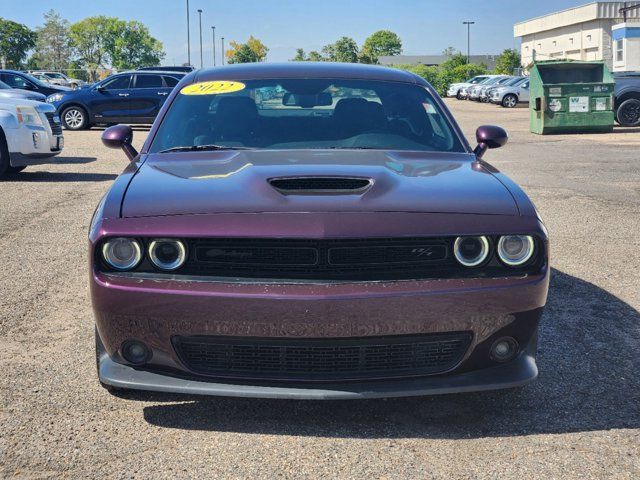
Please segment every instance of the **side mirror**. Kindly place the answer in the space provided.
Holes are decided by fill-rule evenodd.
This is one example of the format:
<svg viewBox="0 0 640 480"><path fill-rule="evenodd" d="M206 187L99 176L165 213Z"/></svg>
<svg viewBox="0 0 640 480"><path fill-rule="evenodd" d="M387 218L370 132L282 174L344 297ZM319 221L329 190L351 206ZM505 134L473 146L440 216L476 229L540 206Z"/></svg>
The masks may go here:
<svg viewBox="0 0 640 480"><path fill-rule="evenodd" d="M104 92L106 90L104 86L103 85L99 85L94 89L99 92Z"/></svg>
<svg viewBox="0 0 640 480"><path fill-rule="evenodd" d="M474 152L478 159L481 159L487 149L492 149L504 146L508 140L508 133L502 128L497 126L485 125L479 127L476 132L476 137L478 144L474 150Z"/></svg>
<svg viewBox="0 0 640 480"><path fill-rule="evenodd" d="M127 125L116 125L106 129L103 133L101 138L104 145L109 148L119 148L123 150L129 160L133 162L138 154L137 150L132 146L133 132L131 127Z"/></svg>

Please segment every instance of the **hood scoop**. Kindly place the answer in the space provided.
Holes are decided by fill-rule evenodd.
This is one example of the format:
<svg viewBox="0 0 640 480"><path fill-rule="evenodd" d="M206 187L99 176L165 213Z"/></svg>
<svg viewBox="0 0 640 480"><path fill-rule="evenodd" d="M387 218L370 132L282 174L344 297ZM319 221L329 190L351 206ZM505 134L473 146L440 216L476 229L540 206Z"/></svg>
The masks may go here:
<svg viewBox="0 0 640 480"><path fill-rule="evenodd" d="M371 187L373 183L372 179L359 177L329 176L306 176L302 177L284 177L272 178L268 180L269 184L280 193L284 195L338 195L361 194Z"/></svg>

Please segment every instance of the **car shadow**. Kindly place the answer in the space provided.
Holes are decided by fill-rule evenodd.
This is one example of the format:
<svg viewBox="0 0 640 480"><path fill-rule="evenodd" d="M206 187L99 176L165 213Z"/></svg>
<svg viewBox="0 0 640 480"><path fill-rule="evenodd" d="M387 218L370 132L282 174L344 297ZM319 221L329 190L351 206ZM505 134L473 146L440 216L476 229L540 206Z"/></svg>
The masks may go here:
<svg viewBox="0 0 640 480"><path fill-rule="evenodd" d="M56 157L52 162L52 164L60 165L73 164L86 164L94 162L97 160L97 157Z"/></svg>
<svg viewBox="0 0 640 480"><path fill-rule="evenodd" d="M41 168L46 168L46 164L42 166L33 166L19 173L5 174L0 181L5 183L10 182L19 182L23 183L30 182L41 182L45 183L60 182L97 182L112 181L118 178L116 174L99 173L91 172L86 173L76 172L62 172L32 171L32 169ZM81 159L89 161L80 161L76 162L70 161L64 163L72 164L77 163L77 164L88 163L96 159ZM67 160L73 160L70 158Z"/></svg>
<svg viewBox="0 0 640 480"><path fill-rule="evenodd" d="M350 401L302 401L204 397L135 392L121 394L122 398L155 403L143 408L145 421L160 427L194 430L349 438L391 438L422 437L454 439L589 431L640 427L640 382L637 373L640 369L640 313L625 302L587 281L553 270L549 301L541 324L538 360L541 374L537 381L523 388L490 392L382 400Z"/></svg>

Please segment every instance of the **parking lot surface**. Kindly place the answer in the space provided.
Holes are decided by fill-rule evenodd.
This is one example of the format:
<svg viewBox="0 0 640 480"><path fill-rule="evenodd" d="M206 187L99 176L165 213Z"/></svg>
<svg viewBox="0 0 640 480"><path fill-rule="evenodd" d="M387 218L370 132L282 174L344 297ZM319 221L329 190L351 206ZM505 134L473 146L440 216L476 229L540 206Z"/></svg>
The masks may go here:
<svg viewBox="0 0 640 480"><path fill-rule="evenodd" d="M509 110L489 105L447 100L471 142L477 125L498 123L512 134L508 146L488 153L484 158L517 181L534 200L550 232L553 275L549 300L541 327L538 380L522 389L481 393L357 402L314 402L192 397L139 393L113 397L99 386L95 371L92 313L88 293L87 226L98 200L127 163L123 153L102 147L99 130L66 133L66 149L56 165L33 167L0 182L0 464L0 477L73 478L224 478L254 477L427 478L640 478L640 129L618 129L610 135L536 136L528 133L528 113L525 107ZM134 143L139 146L148 130L136 129Z"/></svg>

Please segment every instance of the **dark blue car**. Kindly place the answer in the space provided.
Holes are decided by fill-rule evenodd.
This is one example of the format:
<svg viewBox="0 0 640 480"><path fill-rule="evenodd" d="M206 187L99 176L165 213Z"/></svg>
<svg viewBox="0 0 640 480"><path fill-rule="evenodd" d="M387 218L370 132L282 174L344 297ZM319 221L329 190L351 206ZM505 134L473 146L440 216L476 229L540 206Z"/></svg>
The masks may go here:
<svg viewBox="0 0 640 480"><path fill-rule="evenodd" d="M24 90L47 96L57 93L61 93L72 90L68 87L48 84L41 81L29 74L23 72L12 70L0 70L0 81L14 89Z"/></svg>
<svg viewBox="0 0 640 480"><path fill-rule="evenodd" d="M141 124L151 124L171 91L184 76L183 72L136 71L116 74L92 85L68 92L54 94L48 97L47 101L55 106L64 127L70 130L80 130L89 128L95 124L111 124L118 123Z"/></svg>

